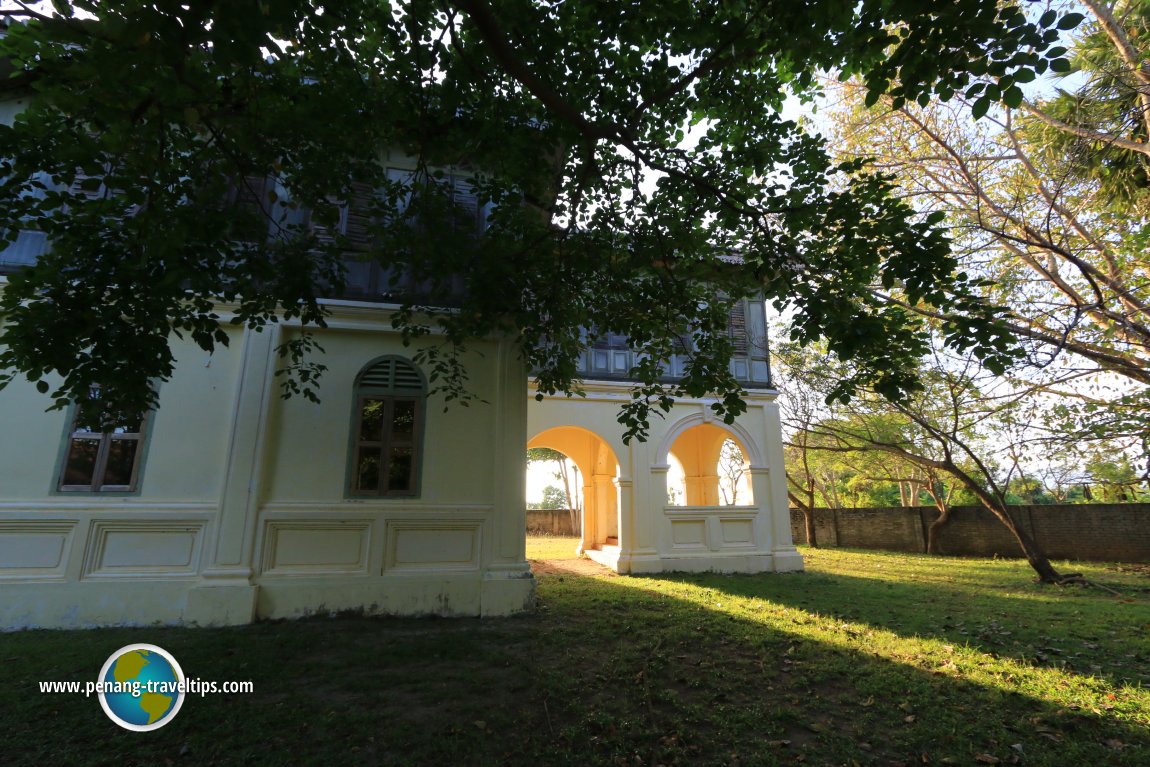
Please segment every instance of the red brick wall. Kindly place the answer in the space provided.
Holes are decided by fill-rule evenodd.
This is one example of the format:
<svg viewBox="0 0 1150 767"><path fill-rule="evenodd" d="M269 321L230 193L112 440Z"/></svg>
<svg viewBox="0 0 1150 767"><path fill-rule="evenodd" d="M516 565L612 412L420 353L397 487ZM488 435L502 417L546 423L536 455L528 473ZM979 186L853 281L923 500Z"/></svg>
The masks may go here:
<svg viewBox="0 0 1150 767"><path fill-rule="evenodd" d="M1150 562L1150 504L1087 504L1066 505L1011 506L1009 511L1017 525L1030 534L1050 558L1096 561ZM816 533L819 545L891 550L922 553L925 549L927 530L938 514L932 506L854 509L815 509ZM979 506L959 506L952 510L950 522L939 530L939 553L954 555L1018 557L1022 553L1009 531L987 510ZM792 533L796 543L806 543L802 511L791 508Z"/></svg>
<svg viewBox="0 0 1150 767"><path fill-rule="evenodd" d="M569 510L551 510L529 509L526 512L526 528L528 533L533 534L559 535L566 536L578 535L577 530L573 532Z"/></svg>

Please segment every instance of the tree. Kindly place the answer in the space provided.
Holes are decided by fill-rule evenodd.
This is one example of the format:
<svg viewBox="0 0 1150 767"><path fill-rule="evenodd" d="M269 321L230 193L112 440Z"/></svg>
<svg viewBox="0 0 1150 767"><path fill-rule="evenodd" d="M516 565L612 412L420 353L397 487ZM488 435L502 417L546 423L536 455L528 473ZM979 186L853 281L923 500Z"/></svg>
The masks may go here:
<svg viewBox="0 0 1150 767"><path fill-rule="evenodd" d="M1143 478L1138 475L1129 456L1120 451L1104 450L1100 447L1095 447L1085 465L1085 471L1092 484L1094 500L1105 502L1132 502L1140 500L1143 494L1140 490L1144 482Z"/></svg>
<svg viewBox="0 0 1150 767"><path fill-rule="evenodd" d="M573 467L577 477L576 486L576 494L572 493L572 484L570 479L569 460L566 455L559 451L549 448L527 448L526 457L528 463L543 462L552 462L557 466L553 476L563 482L563 489L557 493L553 493L549 500L548 491L549 487L544 489L544 504L550 501L554 502L561 498L561 505L555 506L542 505L542 508L563 508L568 509L573 530L577 532L581 529L582 504L578 499L578 466Z"/></svg>
<svg viewBox="0 0 1150 767"><path fill-rule="evenodd" d="M1064 583L1081 580L1080 574L1060 574L1030 535L1014 521L1007 507L1009 487L1018 474L1018 461L995 461L996 456L1011 457L1015 407L1026 395L1011 390L1008 382L980 367L973 358L952 358L938 351L922 364L923 392L892 402L870 391L846 401L829 395L838 372L823 354L786 345L778 350L776 358L785 368L786 389L803 388L822 394L830 409L827 416L800 428L809 433L806 449L846 454L882 452L926 472L932 487L944 474L957 481L1010 532L1042 583ZM938 526L946 523L950 499L935 497L940 514L928 536L928 547L933 549ZM787 424L794 430L800 424Z"/></svg>
<svg viewBox="0 0 1150 767"><path fill-rule="evenodd" d="M748 471L748 463L739 445L733 440L727 439L721 447L718 464L719 482L719 487L725 505L737 505L740 483Z"/></svg>
<svg viewBox="0 0 1150 767"><path fill-rule="evenodd" d="M13 72L2 88L33 97L14 125L0 131L0 227L10 241L21 228L44 232L52 246L36 265L12 278L1 299L0 368L31 379L61 407L101 384L102 410L136 412L156 404L156 383L172 374L171 335L186 335L206 350L225 342L221 304L238 323L256 327L285 318L322 325L321 295L340 292L349 252L395 277L396 325L409 338L443 330L420 355L448 400L469 400L458 352L470 338L511 334L542 392L577 391L578 354L605 332L625 336L642 355L632 374L639 382L619 417L628 437L644 437L650 413L668 409L675 395L717 394L716 412L729 421L745 407L730 369L725 303L757 291L791 310L797 339L826 338L830 350L855 363L841 393L863 384L892 397L914 386L913 361L926 351L926 338L904 312L873 296L871 285L902 285L907 300L944 316L947 342L1004 366L1010 339L955 265L945 233L893 194L890 180L858 163L832 161L823 140L778 115L787 93L809 98L820 69L864 77L870 99L886 92L898 103L948 97L980 76L1025 78L1065 62L1053 44L1076 19L1049 13L1032 23L1018 7L986 0L644 3L453 0L443 3L281 0L235 3L54 0L51 15L20 5L0 49ZM282 348L284 390L315 397L314 339L305 334ZM681 382L666 383L661 367L686 338L691 358ZM389 149L412 158L414 172L392 178L381 159ZM483 232L475 233L479 210L487 211ZM359 230L342 225L351 208Z"/></svg>
<svg viewBox="0 0 1150 767"><path fill-rule="evenodd" d="M866 156L896 175L905 195L950 223L964 272L982 277L984 299L1001 306L1010 332L1025 341L1027 366L1013 369L1024 385L1062 399L1060 423L1046 425L1051 440L1122 439L1145 454L1150 432L1146 417L1150 388L1150 296L1146 289L1147 203L1150 199L1150 72L1145 63L1150 53L1150 6L1143 2L1102 3L1089 0L1079 4L1090 20L1071 43L1070 58L1053 69L1058 73L1074 72L1073 89L1023 87L1029 78L980 79L950 103L921 106L888 102L867 110L863 84L847 85L838 91L843 101L834 109L835 139L844 159ZM932 312L886 291L892 301L915 313Z"/></svg>
<svg viewBox="0 0 1150 767"><path fill-rule="evenodd" d="M562 509L569 510L571 507L568 501L568 498L564 490L552 485L548 485L543 490L543 498L540 507L542 509Z"/></svg>

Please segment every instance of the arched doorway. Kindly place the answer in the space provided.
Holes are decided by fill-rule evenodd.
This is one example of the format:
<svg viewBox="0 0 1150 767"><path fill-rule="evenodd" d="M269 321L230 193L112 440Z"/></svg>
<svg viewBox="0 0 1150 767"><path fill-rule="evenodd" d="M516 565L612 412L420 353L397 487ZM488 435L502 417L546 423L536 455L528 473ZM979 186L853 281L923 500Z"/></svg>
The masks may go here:
<svg viewBox="0 0 1150 767"><path fill-rule="evenodd" d="M714 423L701 423L683 430L673 441L668 452L668 462L675 470L668 473L668 497L671 505L707 507L725 505L754 506L754 500L750 477L750 453L744 440L732 432Z"/></svg>
<svg viewBox="0 0 1150 767"><path fill-rule="evenodd" d="M593 432L577 426L560 426L547 429L528 441L527 448L549 448L564 454L577 465L582 482L583 512L579 551L596 559L595 552L617 551L619 544L619 463L615 453L607 442Z"/></svg>

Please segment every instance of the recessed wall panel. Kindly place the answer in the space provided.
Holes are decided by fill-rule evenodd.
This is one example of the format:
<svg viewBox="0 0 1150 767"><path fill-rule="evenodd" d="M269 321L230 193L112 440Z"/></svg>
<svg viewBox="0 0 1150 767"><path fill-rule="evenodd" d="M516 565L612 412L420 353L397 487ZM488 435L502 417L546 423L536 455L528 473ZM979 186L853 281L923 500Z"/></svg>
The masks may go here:
<svg viewBox="0 0 1150 767"><path fill-rule="evenodd" d="M266 528L263 560L265 574L274 575L306 574L310 575L328 573L335 574L366 573L370 535L370 524L364 521L328 523L270 522Z"/></svg>
<svg viewBox="0 0 1150 767"><path fill-rule="evenodd" d="M706 544L706 525L704 520L673 520L671 524L672 532L672 543L677 548L704 548Z"/></svg>
<svg viewBox="0 0 1150 767"><path fill-rule="evenodd" d="M62 578L76 522L9 522L0 524L0 579L21 578Z"/></svg>
<svg viewBox="0 0 1150 767"><path fill-rule="evenodd" d="M722 533L722 540L725 545L753 545L754 541L753 532L753 522L748 519L720 520L720 525Z"/></svg>
<svg viewBox="0 0 1150 767"><path fill-rule="evenodd" d="M138 522L96 521L91 526L85 560L84 577L145 577L194 575L197 570L203 523Z"/></svg>
<svg viewBox="0 0 1150 767"><path fill-rule="evenodd" d="M473 570L479 567L479 527L475 524L457 524L447 523L422 525L418 523L396 522L388 526L388 545L385 569L393 571L413 570L422 571L438 569L449 570Z"/></svg>

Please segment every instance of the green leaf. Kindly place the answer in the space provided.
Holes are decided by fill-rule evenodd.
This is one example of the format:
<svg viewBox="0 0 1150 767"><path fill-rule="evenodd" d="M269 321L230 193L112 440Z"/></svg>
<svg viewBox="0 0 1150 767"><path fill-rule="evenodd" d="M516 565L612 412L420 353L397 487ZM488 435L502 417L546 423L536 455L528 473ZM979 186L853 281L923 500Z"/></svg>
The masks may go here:
<svg viewBox="0 0 1150 767"><path fill-rule="evenodd" d="M985 95L976 100L972 106L971 111L973 118L977 120L986 114L992 102L990 97Z"/></svg>
<svg viewBox="0 0 1150 767"><path fill-rule="evenodd" d="M1060 30L1069 30L1075 28L1084 20L1085 16L1080 13L1069 13L1062 17L1057 24L1057 28Z"/></svg>
<svg viewBox="0 0 1150 767"><path fill-rule="evenodd" d="M1012 108L1017 108L1022 104L1023 98L1023 91L1017 85L1013 85L1006 90L1002 95L1002 101L1008 106Z"/></svg>

